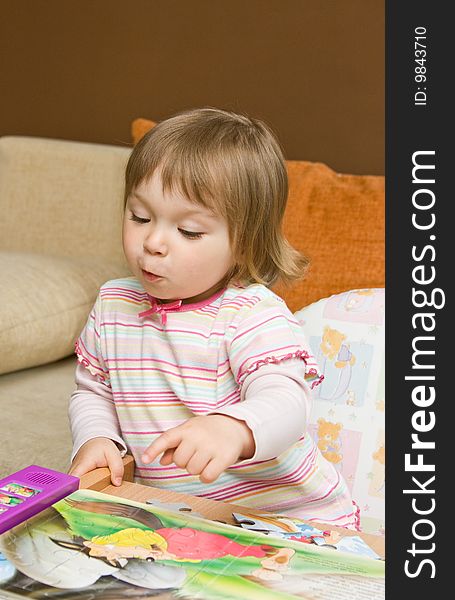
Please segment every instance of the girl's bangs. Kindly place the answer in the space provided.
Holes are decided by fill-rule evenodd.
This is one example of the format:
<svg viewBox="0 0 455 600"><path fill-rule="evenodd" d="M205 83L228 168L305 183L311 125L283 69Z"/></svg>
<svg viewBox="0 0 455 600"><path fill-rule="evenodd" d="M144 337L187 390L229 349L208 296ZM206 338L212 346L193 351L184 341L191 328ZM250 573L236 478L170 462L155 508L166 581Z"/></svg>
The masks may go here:
<svg viewBox="0 0 455 600"><path fill-rule="evenodd" d="M162 158L157 168L159 169L163 187L163 191L172 191L180 193L192 202L216 213L225 215L225 210L223 210L223 202L219 195L222 188L220 178L218 178L212 173L216 172L214 165L209 165L203 159L197 160L191 154L184 156L182 152L176 156L171 153L166 153Z"/></svg>

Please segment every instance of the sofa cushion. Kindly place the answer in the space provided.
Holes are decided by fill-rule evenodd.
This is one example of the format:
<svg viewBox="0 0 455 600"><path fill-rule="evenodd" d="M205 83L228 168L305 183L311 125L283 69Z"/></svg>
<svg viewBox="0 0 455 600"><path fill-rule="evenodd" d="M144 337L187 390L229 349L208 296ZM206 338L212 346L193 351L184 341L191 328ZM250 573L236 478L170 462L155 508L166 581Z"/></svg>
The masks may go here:
<svg viewBox="0 0 455 600"><path fill-rule="evenodd" d="M124 181L125 167L132 149L126 147L30 137L7 136L0 138L0 198L2 209L2 216L0 220L0 251L39 253L71 258L93 256L126 264L122 249L122 228Z"/></svg>
<svg viewBox="0 0 455 600"><path fill-rule="evenodd" d="M295 283L292 287L277 286L273 289L284 298L291 310L295 310L321 298L357 287L381 287L385 286L384 259L384 177L378 176L338 174L324 164L305 161L287 161L289 184L289 196L284 222L284 232L291 244L311 259L310 267L304 279ZM132 135L134 144L156 124L152 121L140 118L132 122Z"/></svg>
<svg viewBox="0 0 455 600"><path fill-rule="evenodd" d="M335 295L321 300L295 313L303 328L324 376L322 383L314 389L314 406L310 421L309 429L324 456L342 473L360 510L361 527L366 533L384 533L384 455L385 451L384 430L384 312L385 300L384 289L358 289Z"/></svg>
<svg viewBox="0 0 455 600"><path fill-rule="evenodd" d="M101 285L109 279L126 275L125 268L118 264L103 260L60 258L38 254L11 252L0 252L0 279L1 283L0 304L0 373L4 373L51 362L72 354L75 341L83 327Z"/></svg>
<svg viewBox="0 0 455 600"><path fill-rule="evenodd" d="M0 391L1 423L2 429L0 459L0 479L31 464L36 464L60 471L66 472L69 466L72 444L68 418L68 401L75 388L74 375L77 363L76 357L72 356L59 361L29 369L3 374L0 378Z"/></svg>

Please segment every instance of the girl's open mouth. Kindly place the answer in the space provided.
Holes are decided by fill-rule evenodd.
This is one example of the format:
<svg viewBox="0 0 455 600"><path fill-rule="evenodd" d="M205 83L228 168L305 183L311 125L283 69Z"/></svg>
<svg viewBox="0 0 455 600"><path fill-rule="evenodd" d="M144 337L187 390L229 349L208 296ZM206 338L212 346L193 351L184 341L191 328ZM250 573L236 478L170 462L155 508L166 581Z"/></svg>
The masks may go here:
<svg viewBox="0 0 455 600"><path fill-rule="evenodd" d="M142 269L142 273L145 279L150 282L153 282L158 280L161 279L161 276L149 272Z"/></svg>

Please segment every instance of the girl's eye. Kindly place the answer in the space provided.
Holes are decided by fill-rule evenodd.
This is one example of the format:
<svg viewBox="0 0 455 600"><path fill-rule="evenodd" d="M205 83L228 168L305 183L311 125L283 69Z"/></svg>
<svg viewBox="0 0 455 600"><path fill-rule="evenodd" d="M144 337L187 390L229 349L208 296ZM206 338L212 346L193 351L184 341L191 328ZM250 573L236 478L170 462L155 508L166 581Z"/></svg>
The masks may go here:
<svg viewBox="0 0 455 600"><path fill-rule="evenodd" d="M200 239L203 235L203 233L199 232L194 232L182 229L183 228L178 228L179 232L185 237L189 239Z"/></svg>
<svg viewBox="0 0 455 600"><path fill-rule="evenodd" d="M138 223L146 223L150 222L150 219L147 219L136 216L133 212L130 217L130 221L131 220Z"/></svg>

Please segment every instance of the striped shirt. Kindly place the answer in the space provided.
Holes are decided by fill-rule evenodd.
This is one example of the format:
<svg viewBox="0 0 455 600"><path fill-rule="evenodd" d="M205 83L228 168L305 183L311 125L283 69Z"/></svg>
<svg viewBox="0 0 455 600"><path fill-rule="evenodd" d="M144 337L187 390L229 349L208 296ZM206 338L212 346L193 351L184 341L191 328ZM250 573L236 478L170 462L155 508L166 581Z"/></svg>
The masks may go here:
<svg viewBox="0 0 455 600"><path fill-rule="evenodd" d="M311 437L302 431L299 439L279 455L259 461L257 454L230 467L213 483L203 485L198 478L175 465L163 466L157 460L149 465L141 462L142 452L163 432L184 422L193 416L217 413L234 414L249 398L241 393L262 367L273 364L300 363L308 390L321 382L322 377L298 322L281 299L263 285L235 286L222 290L207 300L193 304L172 303L160 304L146 293L135 277L110 281L103 285L87 323L76 345L78 359L112 396L121 436L136 462L135 481L142 483L217 500L230 501L257 509L264 509L336 525L355 526L358 520L345 482L332 464L325 460Z"/></svg>

